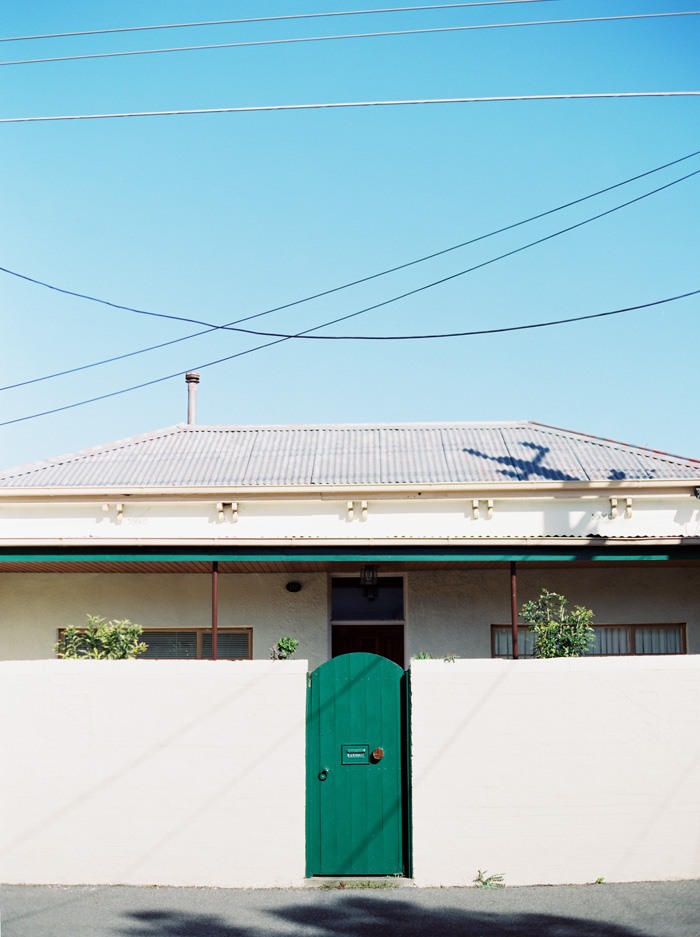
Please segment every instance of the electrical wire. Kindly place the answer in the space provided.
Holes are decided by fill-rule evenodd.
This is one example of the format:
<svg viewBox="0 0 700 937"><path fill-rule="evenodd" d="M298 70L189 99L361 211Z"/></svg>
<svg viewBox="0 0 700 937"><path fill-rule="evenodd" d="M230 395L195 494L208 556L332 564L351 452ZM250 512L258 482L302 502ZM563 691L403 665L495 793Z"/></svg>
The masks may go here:
<svg viewBox="0 0 700 937"><path fill-rule="evenodd" d="M405 341L443 339L496 334L536 329L619 315L625 313L649 308L683 299L700 294L700 289L635 306L626 307L609 311L523 325L455 332L388 335L329 335L295 334L255 331L242 329L238 331L251 335L273 337L284 339L298 339L320 341Z"/></svg>
<svg viewBox="0 0 700 937"><path fill-rule="evenodd" d="M335 324L388 305L463 276L501 260L548 241L562 234L569 232L645 199L700 174L700 170L696 170L618 205L537 239L462 270L341 317L325 323L320 328ZM40 285L60 293L88 300L141 315L196 324L205 326L206 331L223 330L255 335L273 336L277 337L278 333L260 332L238 328L239 323L290 307L293 303L238 320L234 324L218 325L203 320L129 307L57 287L0 266L0 272L4 272L36 285ZM290 337L285 333L284 338Z"/></svg>
<svg viewBox="0 0 700 937"><path fill-rule="evenodd" d="M225 113L246 113L280 111L297 111L331 109L345 109L359 107L379 107L427 105L572 100L700 97L700 90L684 91L654 91L519 95L390 100L261 105L190 109L179 109L133 112L121 112L74 115L56 115L0 118L0 124L126 118L141 118L148 117L206 115Z"/></svg>
<svg viewBox="0 0 700 937"><path fill-rule="evenodd" d="M275 22L280 21L368 15L407 12L416 12L451 9L551 2L560 2L560 0L479 0L479 2L462 2L339 11L216 20L98 29L68 32L7 37L0 37L0 42L9 42L63 38L172 29Z"/></svg>
<svg viewBox="0 0 700 937"><path fill-rule="evenodd" d="M14 424L58 413L134 391L185 375L188 371L195 370L199 371L250 354L254 352L295 338L299 338L325 327L326 323L303 332L278 338L274 340L228 356L150 380L139 384L58 407L6 421L0 422L0 427ZM536 329L641 310L698 294L700 290L690 292L645 304L602 313L592 314L560 320L474 332L456 333L447 333L442 336L406 336L397 338L422 338L455 337ZM370 340L376 340L375 336Z"/></svg>
<svg viewBox="0 0 700 937"><path fill-rule="evenodd" d="M308 302L419 264L532 222L628 184L699 155L699 150L639 174L537 214L421 257L378 272L270 309L217 326L213 325L202 330L172 340L79 366L2 387L0 392L22 387L122 360L192 339L214 331L221 330ZM62 293L128 311L139 312L136 308L118 304L82 293L67 290L0 266L0 271L37 285Z"/></svg>
<svg viewBox="0 0 700 937"><path fill-rule="evenodd" d="M398 295L329 321L309 331L315 331L356 317L394 303L483 268L491 264L548 241L560 235L579 228L591 222L611 214L699 174L700 169L633 199L531 242L458 272L423 285ZM245 334L278 338L285 340L298 335L291 336L286 333L277 333L258 331L229 326L227 330ZM307 335L303 331L300 336Z"/></svg>
<svg viewBox="0 0 700 937"><path fill-rule="evenodd" d="M676 11L669 12L558 19L502 23L474 24L426 28L420 28L315 36L279 38L162 48L90 53L4 61L0 61L0 66L28 65L173 53L294 44L357 39L379 38L498 29L636 20L641 20L700 15L700 11Z"/></svg>

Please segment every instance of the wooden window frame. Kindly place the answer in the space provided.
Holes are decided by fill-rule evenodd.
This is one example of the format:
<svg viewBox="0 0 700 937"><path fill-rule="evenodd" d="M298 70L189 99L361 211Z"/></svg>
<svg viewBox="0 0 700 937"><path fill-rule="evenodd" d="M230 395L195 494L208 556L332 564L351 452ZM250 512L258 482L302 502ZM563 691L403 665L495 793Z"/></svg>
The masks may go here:
<svg viewBox="0 0 700 937"><path fill-rule="evenodd" d="M608 657L639 656L643 657L656 656L669 656L662 653L638 653L636 649L636 629L680 629L681 643L681 650L672 656L687 655L687 623L683 622L646 623L616 624L607 622L595 624L591 626L594 630L605 628L622 628L627 629L629 651L622 654L586 654L587 657ZM500 659L513 659L509 656L495 654L496 630L512 631L512 626L503 624L491 624L491 658ZM528 632L528 627L523 625L518 626L519 633ZM521 653L520 659L534 659Z"/></svg>
<svg viewBox="0 0 700 937"><path fill-rule="evenodd" d="M195 633L196 647L196 658L147 658L151 660L184 660L188 659L199 660L208 660L212 658L203 656L203 639L205 634L211 635L212 631L211 627L184 627L180 628L144 628L142 632L142 639L145 639L148 634L182 632ZM234 633L246 633L248 640L248 656L239 658L223 657L219 655L218 659L225 660L253 660L253 627L219 627L218 632L219 636ZM62 639L66 629L61 627L58 631L58 642Z"/></svg>

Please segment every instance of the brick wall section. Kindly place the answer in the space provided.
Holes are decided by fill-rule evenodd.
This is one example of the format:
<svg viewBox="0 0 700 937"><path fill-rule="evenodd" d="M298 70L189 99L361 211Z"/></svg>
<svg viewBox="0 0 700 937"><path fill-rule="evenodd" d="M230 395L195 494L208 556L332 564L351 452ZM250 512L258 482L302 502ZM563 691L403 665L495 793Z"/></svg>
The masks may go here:
<svg viewBox="0 0 700 937"><path fill-rule="evenodd" d="M412 669L412 712L414 872L418 885L456 885L470 883L480 869L504 874L507 885L589 883L602 875L607 882L700 877L700 656L529 661L470 660L414 662Z"/></svg>

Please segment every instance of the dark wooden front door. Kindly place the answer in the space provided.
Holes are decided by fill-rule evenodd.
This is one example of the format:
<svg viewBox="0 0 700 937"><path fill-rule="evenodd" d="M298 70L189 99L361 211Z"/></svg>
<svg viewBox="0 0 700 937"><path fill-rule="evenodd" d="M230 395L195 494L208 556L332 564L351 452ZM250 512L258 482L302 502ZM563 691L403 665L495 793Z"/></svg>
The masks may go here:
<svg viewBox="0 0 700 937"><path fill-rule="evenodd" d="M373 624L361 625L334 625L332 627L332 658L349 653L361 652L375 654L389 659L403 668L404 664L404 625Z"/></svg>

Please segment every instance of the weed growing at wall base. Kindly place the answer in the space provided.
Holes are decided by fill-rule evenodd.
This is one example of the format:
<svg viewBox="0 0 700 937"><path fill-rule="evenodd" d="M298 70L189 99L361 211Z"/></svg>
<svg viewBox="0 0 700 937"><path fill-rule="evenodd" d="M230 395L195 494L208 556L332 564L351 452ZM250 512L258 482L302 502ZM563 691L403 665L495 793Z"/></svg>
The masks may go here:
<svg viewBox="0 0 700 937"><path fill-rule="evenodd" d="M477 876L473 881L476 888L505 888L504 874L496 874L488 875L486 870L478 870Z"/></svg>

